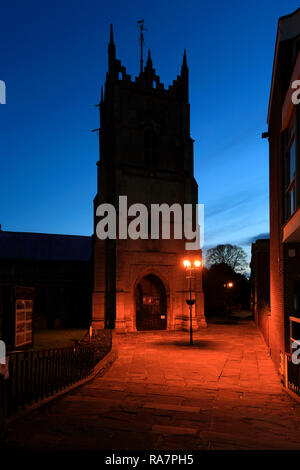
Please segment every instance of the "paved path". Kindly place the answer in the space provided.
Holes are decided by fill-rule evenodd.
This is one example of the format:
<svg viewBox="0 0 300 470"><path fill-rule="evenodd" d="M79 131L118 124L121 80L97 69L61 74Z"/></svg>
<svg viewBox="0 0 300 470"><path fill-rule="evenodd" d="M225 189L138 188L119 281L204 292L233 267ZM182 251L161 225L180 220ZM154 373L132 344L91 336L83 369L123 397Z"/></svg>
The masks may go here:
<svg viewBox="0 0 300 470"><path fill-rule="evenodd" d="M119 347L119 358L104 377L99 377L18 421L9 428L4 444L5 449L147 449L151 450L186 449L300 449L300 405L283 392L265 345L252 321L242 321L235 325L210 324L207 330L196 332L194 347L189 347L187 332L148 332L117 336Z"/></svg>

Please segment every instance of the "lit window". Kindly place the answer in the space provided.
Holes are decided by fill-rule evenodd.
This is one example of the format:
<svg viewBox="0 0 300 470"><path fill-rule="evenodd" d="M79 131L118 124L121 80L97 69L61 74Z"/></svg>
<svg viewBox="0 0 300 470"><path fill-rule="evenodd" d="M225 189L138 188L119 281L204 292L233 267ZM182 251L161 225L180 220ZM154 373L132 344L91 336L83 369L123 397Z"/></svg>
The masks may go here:
<svg viewBox="0 0 300 470"><path fill-rule="evenodd" d="M32 300L16 299L15 320L15 346L19 347L20 346L31 343L32 341L32 318L33 304Z"/></svg>

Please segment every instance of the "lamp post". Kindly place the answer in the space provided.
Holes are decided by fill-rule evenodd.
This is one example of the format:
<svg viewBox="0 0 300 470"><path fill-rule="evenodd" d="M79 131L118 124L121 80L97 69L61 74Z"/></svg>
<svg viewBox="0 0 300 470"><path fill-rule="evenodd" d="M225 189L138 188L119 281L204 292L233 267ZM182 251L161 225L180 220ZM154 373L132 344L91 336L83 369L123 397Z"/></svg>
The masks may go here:
<svg viewBox="0 0 300 470"><path fill-rule="evenodd" d="M232 306L232 295L230 291L235 287L234 282L230 281L229 281L224 284L225 292L225 298L226 302L225 311L226 312L229 314L230 314Z"/></svg>
<svg viewBox="0 0 300 470"><path fill-rule="evenodd" d="M189 307L190 317L190 345L193 345L193 336L192 315L192 310L193 306L195 303L195 299L192 299L192 280L194 277L194 271L201 266L201 261L197 260L193 261L193 265L190 260L184 260L183 264L186 270L186 277L189 281L189 299L186 299L186 302Z"/></svg>

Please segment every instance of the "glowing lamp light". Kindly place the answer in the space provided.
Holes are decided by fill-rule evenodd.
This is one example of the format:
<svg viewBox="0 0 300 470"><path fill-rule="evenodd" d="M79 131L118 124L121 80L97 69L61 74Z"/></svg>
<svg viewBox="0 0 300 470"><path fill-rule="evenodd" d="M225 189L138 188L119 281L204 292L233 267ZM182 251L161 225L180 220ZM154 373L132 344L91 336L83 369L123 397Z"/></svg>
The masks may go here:
<svg viewBox="0 0 300 470"><path fill-rule="evenodd" d="M194 265L196 268L201 266L201 261L197 260L195 262L194 260Z"/></svg>
<svg viewBox="0 0 300 470"><path fill-rule="evenodd" d="M191 262L188 260L184 260L183 263L184 267L187 268L191 267Z"/></svg>
<svg viewBox="0 0 300 470"><path fill-rule="evenodd" d="M229 282L227 285L228 288L232 288L234 286L233 282Z"/></svg>

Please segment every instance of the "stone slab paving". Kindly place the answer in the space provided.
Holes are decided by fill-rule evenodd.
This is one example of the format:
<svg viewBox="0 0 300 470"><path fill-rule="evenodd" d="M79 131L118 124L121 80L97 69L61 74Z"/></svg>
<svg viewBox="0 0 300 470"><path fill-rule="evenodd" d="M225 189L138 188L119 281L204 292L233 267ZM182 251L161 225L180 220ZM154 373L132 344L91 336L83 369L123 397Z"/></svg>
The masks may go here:
<svg viewBox="0 0 300 470"><path fill-rule="evenodd" d="M5 449L91 449L124 450L138 449L161 450L232 449L300 449L300 404L292 399L283 390L264 343L253 322L244 320L235 325L209 324L208 329L195 332L195 344L191 347L188 343L188 332L143 332L115 336L119 350L119 358L103 377L97 377L92 381L20 419L9 427L0 448Z"/></svg>

